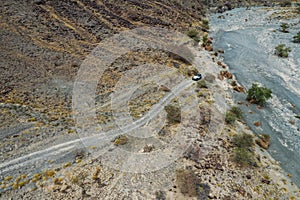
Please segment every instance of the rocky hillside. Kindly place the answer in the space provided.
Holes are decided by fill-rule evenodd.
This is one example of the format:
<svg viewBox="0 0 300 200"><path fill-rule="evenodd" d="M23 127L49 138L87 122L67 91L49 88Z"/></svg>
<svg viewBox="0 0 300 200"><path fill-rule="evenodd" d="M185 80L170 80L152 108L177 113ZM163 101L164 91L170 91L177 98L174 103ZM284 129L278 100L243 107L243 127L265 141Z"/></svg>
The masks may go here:
<svg viewBox="0 0 300 200"><path fill-rule="evenodd" d="M228 2L224 1L193 0L82 0L50 0L8 0L2 2L0 6L0 48L1 52L0 77L0 137L1 141L0 150L0 163L5 162L11 159L48 145L53 145L54 137L61 135L75 139L72 134L76 132L73 128L72 112L72 91L75 76L83 60L102 40L122 31L145 26L154 27L152 26L162 27L186 33L191 29L195 29L202 33L208 27L205 15L212 6L218 13L237 6L249 5L248 1L237 0ZM231 193L231 189L235 191L236 197L252 195L252 187L248 186L243 190L242 185L235 186L230 175L230 181L221 179L224 169L220 169L220 165L227 167L226 173L232 173L229 169L234 163L225 161L217 166L212 166L220 158L210 155L214 158L207 158L208 167L204 164L187 163L185 159L180 160L178 166L192 166L193 170L206 170L208 178L201 180L204 182L210 179L211 169L220 171L219 175L213 179L215 190L211 198L215 198L214 195L224 197ZM75 195L74 197L84 197L90 191L83 187L77 188L81 183L80 177L75 179L70 175L68 182L58 179L52 179L59 170L68 170L71 164L67 164L56 171L47 171L32 177L30 183L40 182L40 188L63 192L56 194L47 194L47 199L57 199L65 197L66 191ZM73 163L82 163L69 172L80 172L79 168L89 171L95 171L96 175L90 178L84 185L103 188L88 196L99 197L98 191L112 192L116 184L122 187L115 178L113 172L106 168L102 174L98 168L100 164L96 161L87 162L81 152L77 153L71 158ZM118 69L118 64L126 67L155 61L182 70L184 75L191 76L194 72L187 63L177 58L171 58L164 52L148 52L150 55L139 52L119 60L115 64L114 68ZM31 193L36 187L26 190L23 186L27 184L27 175L23 175L12 177L0 173L1 188L23 188L27 194L26 198L32 199ZM216 150L221 142L227 145L215 151L221 156L232 150L229 137L223 135L212 141ZM144 101L136 100L130 108L134 117L139 115L145 111L148 105L143 105ZM205 57L208 70L213 66L210 55L202 52L200 57ZM210 105L211 101L209 92L205 90L201 95L202 100ZM218 195L221 183L216 183L221 180L226 182L225 193ZM113 87L116 82L111 78L106 81L102 88ZM116 76L120 75L112 70L108 71L103 78ZM176 187L185 185L183 179L183 183L172 186L174 191L169 190L172 196L177 192ZM237 177L243 177L252 173L252 167L249 171L239 173ZM99 114L99 121L105 121L110 110L105 110L103 120ZM271 185L267 190L270 194L278 188ZM208 196L206 185L202 185L202 193ZM163 199L164 194L159 191L156 195L158 199ZM157 96L168 92L168 88L164 88ZM14 195L13 191L9 191L4 198ZM103 197L109 198L111 194L102 193ZM264 1L255 0L250 2L259 3L264 3ZM100 90L100 94L112 91ZM151 99L151 95L147 93L145 98ZM252 180L261 180L260 175ZM102 182L98 182L100 175L102 180L108 179ZM199 190L194 188L192 196ZM18 197L23 198L22 190ZM142 106L145 106L145 110L139 110ZM116 194L116 199L123 197ZM193 183L194 175L190 175ZM136 108L134 103L140 103ZM211 114L204 113L206 117ZM202 131L208 127L202 127ZM172 128L166 132L172 132ZM41 190L35 192L40 194Z"/></svg>

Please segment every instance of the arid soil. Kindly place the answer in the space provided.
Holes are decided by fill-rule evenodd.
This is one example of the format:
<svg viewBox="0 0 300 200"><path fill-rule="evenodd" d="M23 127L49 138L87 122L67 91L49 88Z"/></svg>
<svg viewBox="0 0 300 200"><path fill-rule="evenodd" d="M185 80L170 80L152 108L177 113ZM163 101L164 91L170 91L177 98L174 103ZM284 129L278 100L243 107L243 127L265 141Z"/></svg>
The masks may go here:
<svg viewBox="0 0 300 200"><path fill-rule="evenodd" d="M69 0L65 1L25 0L27 1L4 1L0 6L0 47L1 51L0 78L0 139L0 164L44 147L52 147L54 141L70 141L77 138L72 117L72 92L75 76L83 60L102 40L122 31L145 26L158 26L186 33L190 29L198 30L201 34L207 31L205 27L205 15L209 7L214 7L218 13L234 7L249 4L238 1L228 3L221 1L216 4L209 4L204 1L157 0L153 1L126 0L90 1ZM225 70L211 59L218 59L198 45L194 49L197 53L199 61L208 69L215 69L207 81L213 90L202 88L198 91L200 100L204 105L201 111L204 116L199 128L199 138L183 158L170 167L157 172L157 176L165 175L159 178L152 174L148 177L150 181L147 185L135 188L135 182L139 182L140 174L133 176L103 166L99 160L89 159L83 151L70 152L62 162L60 167L53 169L44 169L28 175L16 173L10 174L0 172L1 189L6 192L0 193L0 199L143 199L269 199L298 199L299 192L282 172L276 163L257 147L256 158L257 166L241 167L232 161L233 147L230 138L239 132L250 132L241 121L234 126L226 125L220 135L207 135L210 113L209 105L214 101L212 94L227 88L234 89L226 82L228 77L220 78L219 71ZM137 52L119 60L105 74L97 90L99 96L111 93L120 73L142 63L154 62L178 69L182 75L189 78L197 71L194 67L179 58L175 58L164 52L153 52ZM131 108L132 116L137 118L145 112L164 94L168 93L168 88L150 88L143 95L149 102L136 99L137 106L132 103ZM110 107L98 111L98 122L109 123L110 119ZM207 138L212 149L211 153L201 156L202 137ZM175 124L164 129L168 137L177 129ZM272 179L277 172L282 179ZM151 151L152 146L147 146L143 151ZM160 182L153 185L151 180ZM229 97L226 103L231 104ZM153 92L153 96L146 93ZM166 187L156 188L162 185Z"/></svg>

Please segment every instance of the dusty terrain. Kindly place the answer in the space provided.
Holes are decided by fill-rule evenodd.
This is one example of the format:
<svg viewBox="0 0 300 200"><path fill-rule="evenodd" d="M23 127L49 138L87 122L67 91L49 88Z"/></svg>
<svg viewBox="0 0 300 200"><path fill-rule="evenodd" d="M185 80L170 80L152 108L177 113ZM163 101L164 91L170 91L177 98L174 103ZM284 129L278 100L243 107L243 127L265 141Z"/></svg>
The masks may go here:
<svg viewBox="0 0 300 200"><path fill-rule="evenodd" d="M198 45L193 47L200 68L162 51L135 52L117 60L104 74L97 88L97 96L105 106L122 73L144 63L160 64L176 70L188 81L196 71L205 71L209 88L197 88L196 83L187 89L198 94L199 108L202 117L200 125L191 123L196 140L186 154L171 165L149 174L135 174L125 173L108 167L99 160L89 158L88 153L82 145L75 129L72 114L72 93L74 80L81 63L91 51L102 40L122 31L144 26L158 26L186 33L189 29L196 29L202 34L205 30L205 15L208 5L203 1L123 1L116 0L102 1L50 1L36 0L34 1L5 1L0 6L1 63L0 68L0 134L1 142L0 169L1 191L0 198L5 199L123 199L255 199L298 199L299 191L280 170L277 164L257 147L256 161L259 166L241 167L232 161L233 147L231 141L233 135L242 132L250 132L241 121L234 126L226 125L222 131L210 131L209 125L212 119L211 106L216 100L214 94L222 94L226 100L226 107L233 104L225 90L232 87L224 80L217 79L219 71L224 69L211 59L218 59ZM147 113L169 90L161 85L161 89L150 85L137 93L129 104L131 116L137 119ZM98 123L106 124L107 131L116 125L112 123L112 108L103 106L97 110ZM168 124L159 135L160 140L168 142L178 128L176 124ZM118 138L110 143L114 146L130 149L135 145L130 138ZM219 0L219 5L209 5L216 7L219 12L241 4L235 3L227 4ZM41 158L32 165L25 165L29 158L25 156L38 151L34 156ZM21 163L16 170L10 167L10 160L22 158ZM151 152L153 146L138 146L145 152ZM70 141L78 141L77 145L69 146ZM203 145L209 147L207 152L202 149ZM221 125L223 115L219 115ZM67 145L55 147L62 143ZM188 180L181 177L191 177ZM48 150L40 152L43 148Z"/></svg>

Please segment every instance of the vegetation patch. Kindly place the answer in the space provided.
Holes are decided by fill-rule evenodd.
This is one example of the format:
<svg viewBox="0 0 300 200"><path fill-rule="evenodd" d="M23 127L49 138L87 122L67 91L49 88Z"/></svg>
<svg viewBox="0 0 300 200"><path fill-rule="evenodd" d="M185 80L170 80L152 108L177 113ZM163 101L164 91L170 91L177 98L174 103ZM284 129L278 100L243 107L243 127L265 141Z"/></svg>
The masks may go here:
<svg viewBox="0 0 300 200"><path fill-rule="evenodd" d="M124 135L119 135L121 136L117 136L114 141L114 144L117 146L121 145L125 145L128 141L128 137L127 137Z"/></svg>
<svg viewBox="0 0 300 200"><path fill-rule="evenodd" d="M284 33L288 33L289 31L288 32L289 25L286 23L281 23L280 29L281 27L280 31Z"/></svg>
<svg viewBox="0 0 300 200"><path fill-rule="evenodd" d="M300 43L300 30L293 38L293 42L296 43ZM300 6L299 7L300 9ZM300 11L299 10L299 12L300 12Z"/></svg>
<svg viewBox="0 0 300 200"><path fill-rule="evenodd" d="M198 37L199 33L197 30L192 29L188 31L187 34L190 38L192 38L195 42L199 42L200 40L199 35Z"/></svg>
<svg viewBox="0 0 300 200"><path fill-rule="evenodd" d="M246 99L252 103L254 103L260 105L264 105L268 99L272 98L272 91L270 89L257 85L259 84L254 83L248 91L247 97Z"/></svg>
<svg viewBox="0 0 300 200"><path fill-rule="evenodd" d="M252 135L244 133L236 135L232 138L232 142L235 148L234 149L234 155L233 160L238 164L243 167L245 167L253 165L254 161L254 154L250 149L254 144Z"/></svg>
<svg viewBox="0 0 300 200"><path fill-rule="evenodd" d="M291 53L291 48L286 46L285 44L280 44L276 46L275 49L275 55L276 55L283 58L287 58L289 54L290 51Z"/></svg>
<svg viewBox="0 0 300 200"><path fill-rule="evenodd" d="M173 124L180 123L181 121L181 111L179 107L175 106L170 104L170 105L165 106L165 108L164 108L167 113L167 118L169 123Z"/></svg>
<svg viewBox="0 0 300 200"><path fill-rule="evenodd" d="M226 112L225 121L228 124L233 124L237 119L241 119L242 117L242 111L239 107L233 106L230 110Z"/></svg>
<svg viewBox="0 0 300 200"><path fill-rule="evenodd" d="M187 196L192 197L196 197L199 199L208 199L208 196L210 192L210 188L208 184L202 183L200 181L199 177L195 174L193 170L183 169L179 169L181 170L176 171L176 182L181 192L182 193Z"/></svg>

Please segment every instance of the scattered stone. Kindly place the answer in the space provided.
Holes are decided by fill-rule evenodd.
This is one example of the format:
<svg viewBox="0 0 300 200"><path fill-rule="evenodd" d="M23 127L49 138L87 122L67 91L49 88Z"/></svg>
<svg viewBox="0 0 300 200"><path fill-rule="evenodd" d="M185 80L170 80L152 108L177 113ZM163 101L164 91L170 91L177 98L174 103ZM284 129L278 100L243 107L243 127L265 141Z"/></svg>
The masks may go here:
<svg viewBox="0 0 300 200"><path fill-rule="evenodd" d="M168 87L164 85L160 85L159 89L160 91L169 92L171 91Z"/></svg>
<svg viewBox="0 0 300 200"><path fill-rule="evenodd" d="M249 174L247 174L246 177L247 179L251 179L251 175Z"/></svg>
<svg viewBox="0 0 300 200"><path fill-rule="evenodd" d="M240 187L236 190L243 196L245 196L246 192L244 188Z"/></svg>
<svg viewBox="0 0 300 200"><path fill-rule="evenodd" d="M245 89L243 88L245 87L239 86L234 86L233 89L238 92L241 93L246 93Z"/></svg>
<svg viewBox="0 0 300 200"><path fill-rule="evenodd" d="M261 183L270 184L271 181L267 179L263 178L261 181L263 182Z"/></svg>
<svg viewBox="0 0 300 200"><path fill-rule="evenodd" d="M224 50L222 49L218 49L218 52L224 54Z"/></svg>
<svg viewBox="0 0 300 200"><path fill-rule="evenodd" d="M221 70L220 75L228 79L232 79L233 77L232 73L231 73L228 71L222 71Z"/></svg>
<svg viewBox="0 0 300 200"><path fill-rule="evenodd" d="M176 68L179 68L179 63L175 62L173 62L173 66Z"/></svg>
<svg viewBox="0 0 300 200"><path fill-rule="evenodd" d="M261 126L261 122L258 121L253 124L258 127Z"/></svg>
<svg viewBox="0 0 300 200"><path fill-rule="evenodd" d="M145 153L148 153L152 151L154 148L155 147L151 144L149 145L145 145L143 149L144 154Z"/></svg>
<svg viewBox="0 0 300 200"><path fill-rule="evenodd" d="M260 136L259 134L259 138L255 140L256 144L263 148L264 149L268 150L267 149L269 148L270 144L270 136L266 134L261 134Z"/></svg>
<svg viewBox="0 0 300 200"><path fill-rule="evenodd" d="M213 51L213 47L209 45L206 45L205 48L206 51Z"/></svg>
<svg viewBox="0 0 300 200"><path fill-rule="evenodd" d="M117 146L126 144L128 142L128 138L126 136L122 135L119 136L115 138L117 139L114 140L114 144Z"/></svg>

